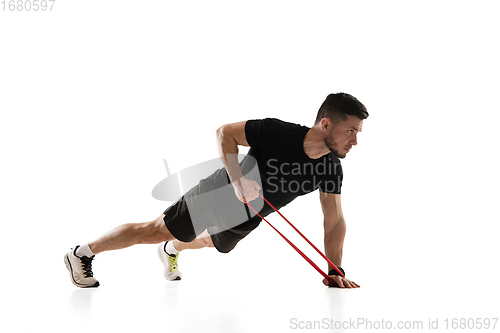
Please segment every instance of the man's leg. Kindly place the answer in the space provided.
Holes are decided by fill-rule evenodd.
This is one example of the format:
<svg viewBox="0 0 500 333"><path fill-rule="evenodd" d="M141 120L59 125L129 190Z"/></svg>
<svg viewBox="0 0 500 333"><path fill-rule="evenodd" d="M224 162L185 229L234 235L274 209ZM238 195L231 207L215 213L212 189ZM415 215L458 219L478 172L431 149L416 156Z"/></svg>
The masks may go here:
<svg viewBox="0 0 500 333"><path fill-rule="evenodd" d="M92 242L81 246L77 246L64 256L66 266L70 273L72 283L79 287L95 287L99 286L99 282L93 277L92 266L92 260L96 254L106 251L125 248L137 244L154 244L175 239L166 226L163 219L164 213L156 219L150 222L125 224L118 227L105 234Z"/></svg>
<svg viewBox="0 0 500 333"><path fill-rule="evenodd" d="M155 244L160 243L163 241L170 241L175 239L174 237L167 228L163 220L164 214L163 214L154 220L149 222L124 224L114 229L88 244L93 254L96 254L107 251L125 248L137 244Z"/></svg>
<svg viewBox="0 0 500 333"><path fill-rule="evenodd" d="M183 242L176 239L172 241L173 245L178 252L188 249L198 249L206 247L214 247L211 237L206 229L204 232L197 236L197 238L190 242Z"/></svg>
<svg viewBox="0 0 500 333"><path fill-rule="evenodd" d="M181 280L182 274L178 268L178 257L180 251L188 249L197 249L207 247L216 247L219 252L224 253L230 252L236 245L240 241L259 225L260 220L254 219L233 228L221 231L219 227L213 226L205 230L200 234L191 242L183 242L178 240L168 241L161 244L158 248L158 254L163 263L165 268L164 273L164 277L168 280Z"/></svg>

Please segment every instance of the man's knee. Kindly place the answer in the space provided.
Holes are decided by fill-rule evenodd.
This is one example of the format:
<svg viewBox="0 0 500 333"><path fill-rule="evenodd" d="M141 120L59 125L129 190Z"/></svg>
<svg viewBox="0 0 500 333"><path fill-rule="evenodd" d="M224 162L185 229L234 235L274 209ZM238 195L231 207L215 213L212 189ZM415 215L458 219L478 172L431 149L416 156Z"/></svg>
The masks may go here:
<svg viewBox="0 0 500 333"><path fill-rule="evenodd" d="M212 247L213 249L214 245L212 239L209 233L205 230L199 237L199 239L205 247Z"/></svg>
<svg viewBox="0 0 500 333"><path fill-rule="evenodd" d="M164 241L170 241L176 239L170 232L166 226L163 219L164 215L163 214L157 218L153 221L144 223L141 227L144 235L144 239L143 243L147 243L154 244L160 243Z"/></svg>

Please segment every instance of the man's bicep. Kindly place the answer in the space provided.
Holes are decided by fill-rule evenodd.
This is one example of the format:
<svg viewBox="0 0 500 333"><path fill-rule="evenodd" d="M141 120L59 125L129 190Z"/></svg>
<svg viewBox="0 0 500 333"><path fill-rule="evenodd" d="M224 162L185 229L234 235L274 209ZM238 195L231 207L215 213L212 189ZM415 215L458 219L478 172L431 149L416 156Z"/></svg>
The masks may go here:
<svg viewBox="0 0 500 333"><path fill-rule="evenodd" d="M249 146L248 142L246 137L245 128L247 122L246 120L240 122L228 124L222 126L218 129L218 133L224 137L233 139L238 145L245 146Z"/></svg>
<svg viewBox="0 0 500 333"><path fill-rule="evenodd" d="M320 199L322 210L324 215L325 221L329 221L334 222L343 217L342 209L341 204L341 194L329 193L325 193L320 191Z"/></svg>

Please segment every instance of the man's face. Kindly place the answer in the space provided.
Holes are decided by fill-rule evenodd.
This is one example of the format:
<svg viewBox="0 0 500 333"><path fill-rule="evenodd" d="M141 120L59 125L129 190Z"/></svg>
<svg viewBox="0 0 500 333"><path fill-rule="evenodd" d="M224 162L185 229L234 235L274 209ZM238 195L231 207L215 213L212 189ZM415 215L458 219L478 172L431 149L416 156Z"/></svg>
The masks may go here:
<svg viewBox="0 0 500 333"><path fill-rule="evenodd" d="M362 120L355 116L348 115L348 119L346 121L342 121L332 126L330 121L327 123L331 125L329 125L325 132L326 138L325 136L324 141L329 150L335 155L340 158L345 158L347 154L353 146L357 145L357 133L362 131L363 120Z"/></svg>

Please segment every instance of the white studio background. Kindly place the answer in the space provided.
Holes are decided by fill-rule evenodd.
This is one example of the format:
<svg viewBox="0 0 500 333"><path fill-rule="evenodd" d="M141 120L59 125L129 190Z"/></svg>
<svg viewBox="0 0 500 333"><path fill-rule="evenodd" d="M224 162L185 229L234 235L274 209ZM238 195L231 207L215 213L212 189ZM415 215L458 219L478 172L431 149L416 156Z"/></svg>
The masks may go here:
<svg viewBox="0 0 500 333"><path fill-rule="evenodd" d="M432 301L416 298L425 313L437 317L466 294L467 304L482 304L488 312L476 313L472 305L454 308L463 315L499 316L499 307L498 228L498 135L495 127L499 118L498 94L500 90L499 5L494 1L152 1L56 1L51 12L0 11L0 99L2 263L3 304L10 308L8 319L19 323L27 309L58 308L61 297L73 291L61 258L70 247L94 238L120 224L155 219L172 203L154 200L150 190L166 175L163 159L167 159L172 173L217 156L214 131L223 124L247 119L272 117L311 126L320 105L328 93L343 91L356 96L370 111L357 145L344 161L343 207L348 226L343 265L351 278L367 289L385 289L387 298L402 301L405 288L436 291ZM208 250L186 252L182 263L185 275L220 274L222 287L225 279L247 279L263 290L271 290L284 281L320 284L321 277L268 227L264 224L227 256ZM140 246L101 255L93 267L103 286L117 284L164 284L153 246ZM322 249L322 216L317 193L312 193L283 209L283 213ZM41 324L43 315L34 315L33 323L23 323L23 328ZM269 219L284 228L276 215ZM49 291L60 296L51 299Z"/></svg>

